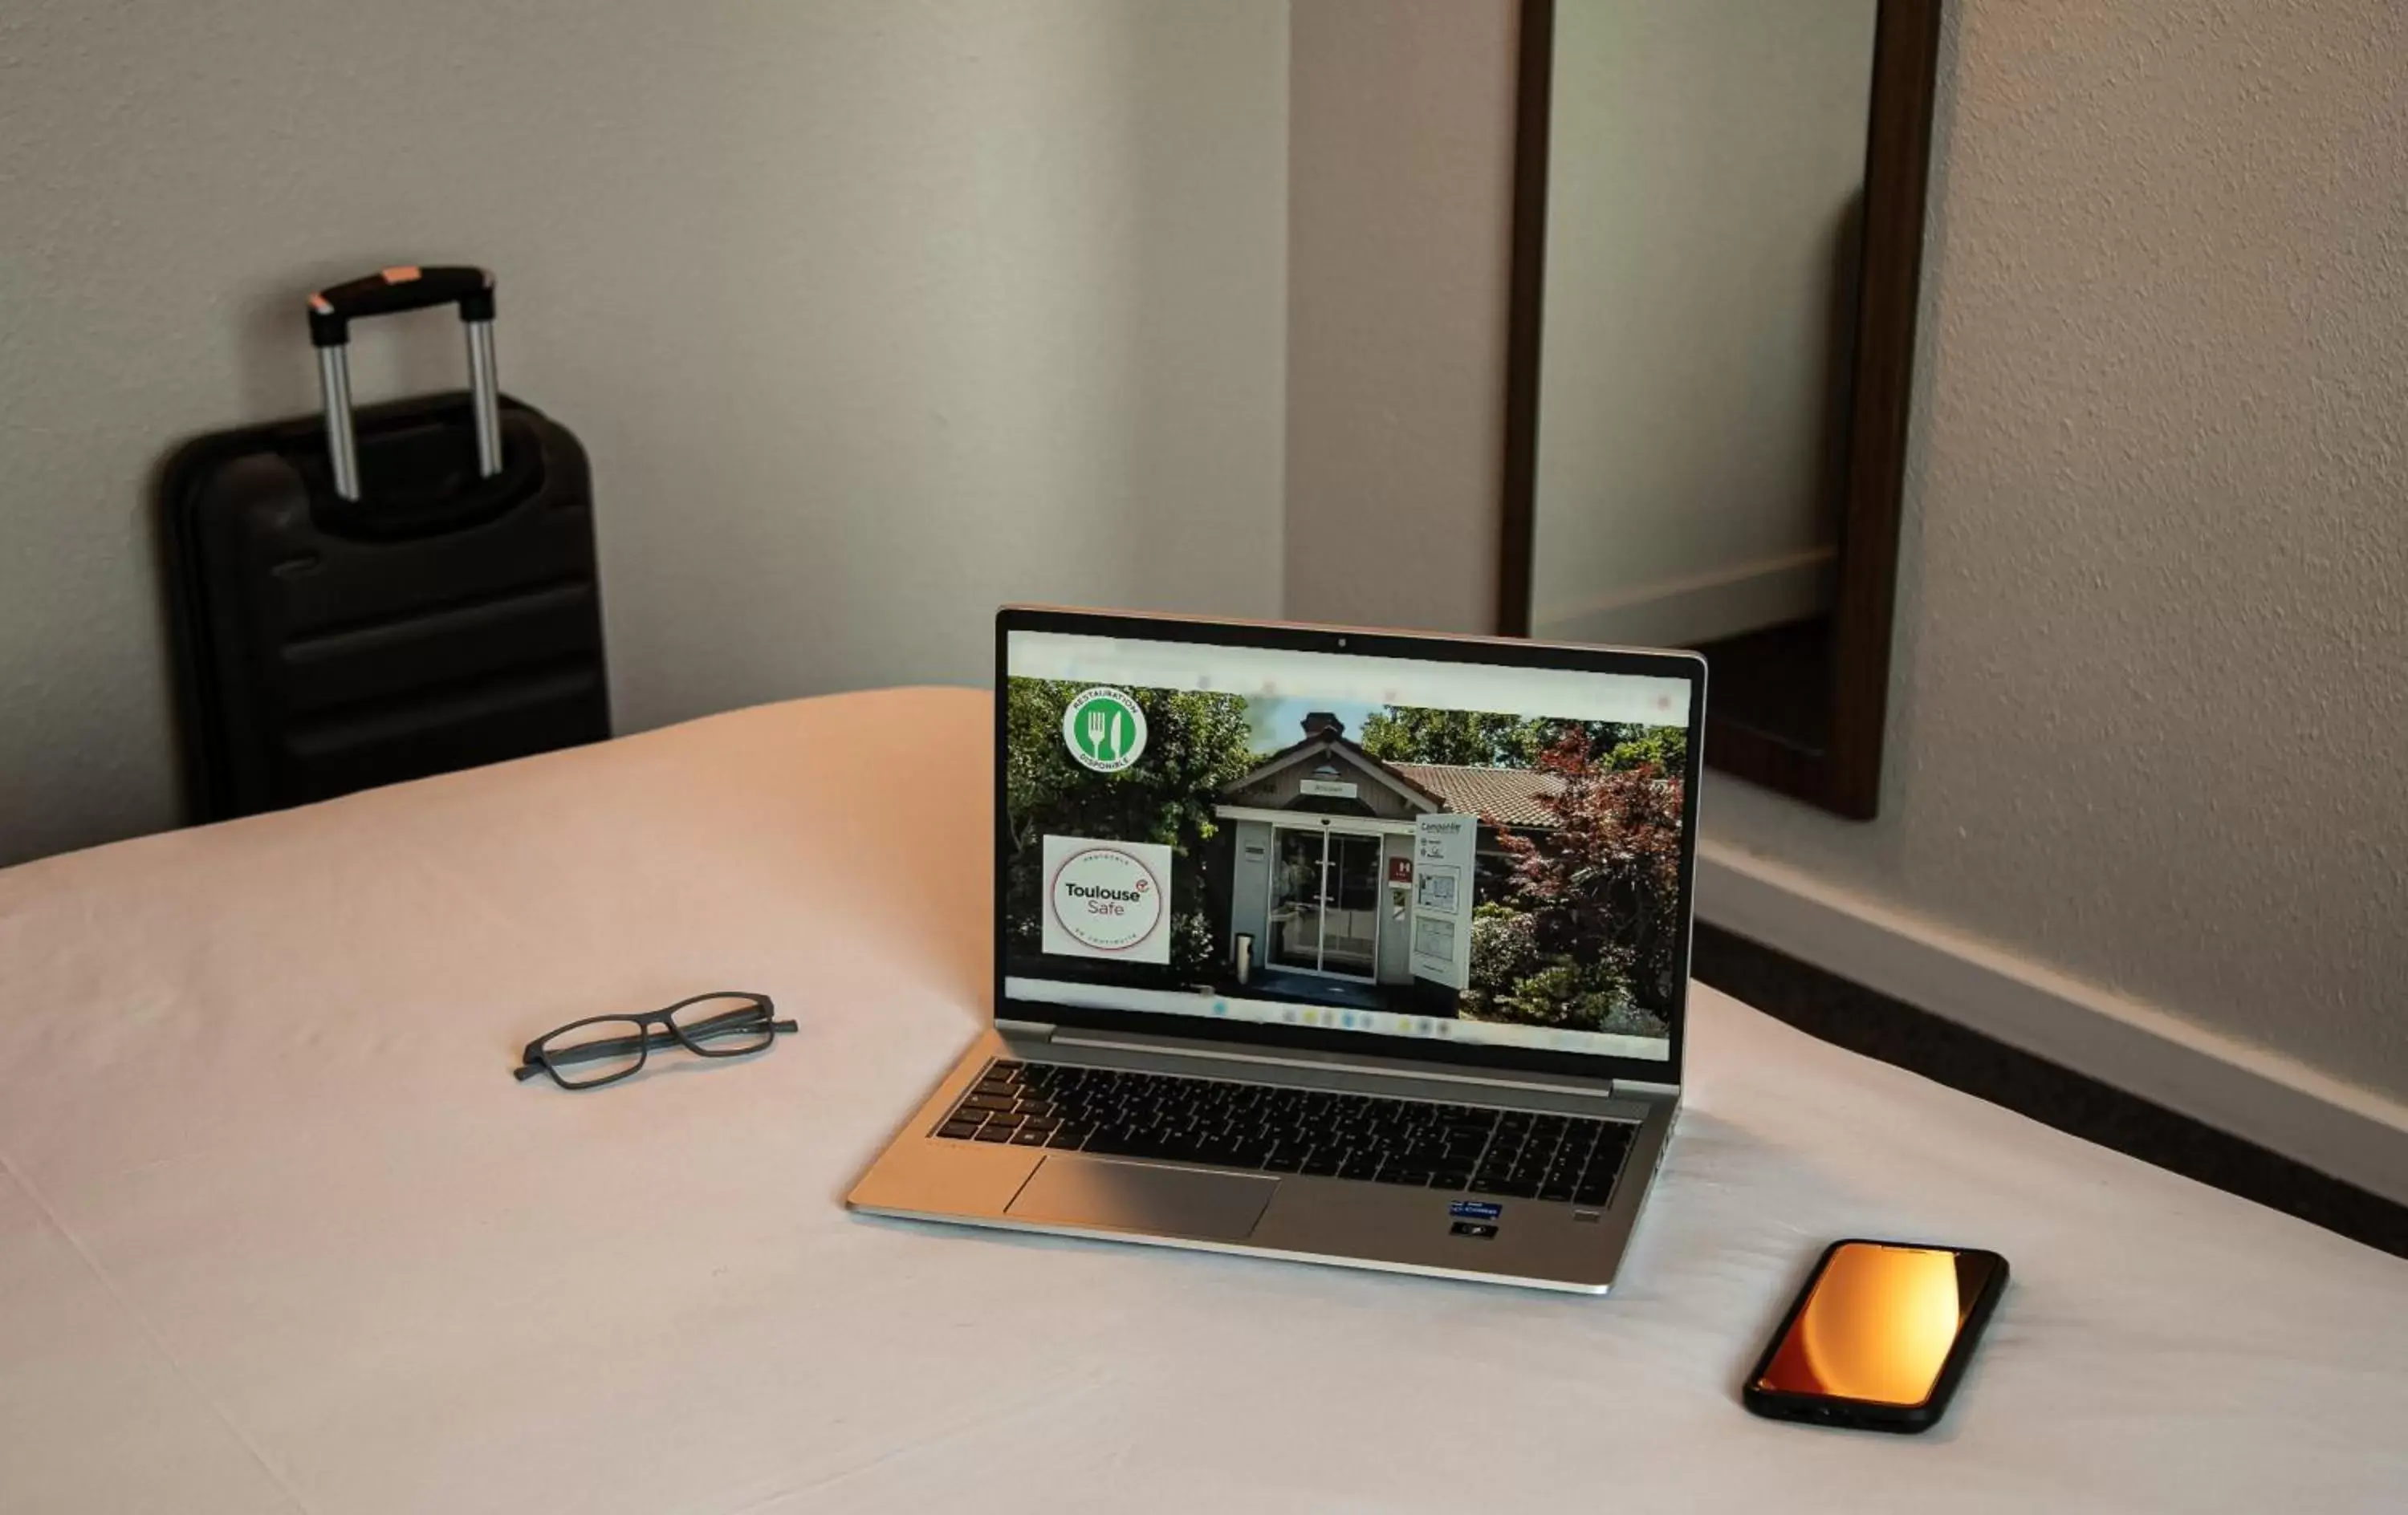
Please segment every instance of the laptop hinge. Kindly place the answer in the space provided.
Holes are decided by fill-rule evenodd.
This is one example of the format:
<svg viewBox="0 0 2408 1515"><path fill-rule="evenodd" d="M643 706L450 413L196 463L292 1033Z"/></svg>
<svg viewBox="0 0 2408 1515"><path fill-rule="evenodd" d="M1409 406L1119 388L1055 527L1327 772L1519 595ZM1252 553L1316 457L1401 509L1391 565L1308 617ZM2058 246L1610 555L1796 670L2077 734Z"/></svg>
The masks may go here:
<svg viewBox="0 0 2408 1515"><path fill-rule="evenodd" d="M1617 1079L1612 1081L1612 1089L1616 1095L1627 1097L1656 1099L1677 1098L1681 1093L1679 1085L1653 1081Z"/></svg>
<svg viewBox="0 0 2408 1515"><path fill-rule="evenodd" d="M998 1017L994 1023L998 1034L1015 1040L1047 1042L1054 1039L1057 1029L1053 1023L1028 1022Z"/></svg>

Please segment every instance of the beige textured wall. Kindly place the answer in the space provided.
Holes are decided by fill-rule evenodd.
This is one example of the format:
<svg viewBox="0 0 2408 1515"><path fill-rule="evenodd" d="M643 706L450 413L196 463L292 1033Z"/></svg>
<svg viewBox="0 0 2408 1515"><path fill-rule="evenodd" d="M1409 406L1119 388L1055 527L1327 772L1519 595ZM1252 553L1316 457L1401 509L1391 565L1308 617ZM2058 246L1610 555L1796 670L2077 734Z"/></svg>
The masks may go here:
<svg viewBox="0 0 2408 1515"><path fill-rule="evenodd" d="M1882 819L1853 826L1733 783L1717 784L1705 810L1709 833L2397 1096L2408 1091L2408 10L2390 0L2152 0L2143 5L1958 0L1946 39Z"/></svg>
<svg viewBox="0 0 2408 1515"><path fill-rule="evenodd" d="M1494 630L1505 317L1517 4L1512 0L1295 0L1292 9L1285 574L1288 614L1319 621L1483 632Z"/></svg>
<svg viewBox="0 0 2408 1515"><path fill-rule="evenodd" d="M1288 10L1283 0L820 1L767 6L613 0L327 6L305 0L13 0L0 7L0 863L159 827L175 816L173 760L147 499L150 466L180 436L315 406L298 297L316 283L399 261L486 261L499 271L503 382L577 429L594 456L617 716L629 730L734 705L846 688L987 678L993 606L1014 597L1271 615L1280 609ZM430 315L364 330L356 366L362 397L458 383L456 322Z"/></svg>

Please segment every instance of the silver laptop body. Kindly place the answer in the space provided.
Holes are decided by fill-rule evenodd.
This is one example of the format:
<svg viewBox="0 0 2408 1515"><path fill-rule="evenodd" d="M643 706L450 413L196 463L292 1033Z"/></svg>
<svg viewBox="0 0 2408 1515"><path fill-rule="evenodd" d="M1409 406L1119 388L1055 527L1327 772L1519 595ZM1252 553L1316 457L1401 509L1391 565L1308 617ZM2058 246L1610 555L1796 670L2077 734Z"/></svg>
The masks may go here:
<svg viewBox="0 0 2408 1515"><path fill-rule="evenodd" d="M913 1112L846 1198L862 1212L1604 1293L1612 1284L1678 1112L1706 666L1695 654L1010 607L997 614L996 1021Z"/></svg>

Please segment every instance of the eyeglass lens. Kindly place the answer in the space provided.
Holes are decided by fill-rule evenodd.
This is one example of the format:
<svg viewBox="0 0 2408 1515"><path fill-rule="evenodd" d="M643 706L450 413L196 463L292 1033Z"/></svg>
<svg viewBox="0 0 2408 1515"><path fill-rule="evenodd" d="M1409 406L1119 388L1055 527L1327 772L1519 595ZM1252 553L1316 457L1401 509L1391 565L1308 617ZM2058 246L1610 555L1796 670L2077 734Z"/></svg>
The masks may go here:
<svg viewBox="0 0 2408 1515"><path fill-rule="evenodd" d="M763 1049L773 1037L770 1011L757 1000L740 995L717 995L681 1006L669 1013L673 1026L698 1050L710 1055L735 1055Z"/></svg>
<svg viewBox="0 0 2408 1515"><path fill-rule="evenodd" d="M541 1045L541 1058L562 1082L571 1087L583 1087L623 1076L642 1064L645 1054L645 1027L634 1019L609 1019L566 1028L548 1036Z"/></svg>

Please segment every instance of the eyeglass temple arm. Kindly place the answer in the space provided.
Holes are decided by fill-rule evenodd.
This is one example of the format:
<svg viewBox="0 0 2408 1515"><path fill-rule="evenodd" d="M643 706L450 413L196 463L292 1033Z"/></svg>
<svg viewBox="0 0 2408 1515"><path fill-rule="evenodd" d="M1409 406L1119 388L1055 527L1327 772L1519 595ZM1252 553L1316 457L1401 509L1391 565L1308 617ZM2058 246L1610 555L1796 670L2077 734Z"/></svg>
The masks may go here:
<svg viewBox="0 0 2408 1515"><path fill-rule="evenodd" d="M641 1038L623 1037L594 1042L547 1054L541 1059L530 1056L512 1074L517 1080L523 1081L544 1075L546 1067L632 1053L640 1045L649 1050L681 1045L680 1039L673 1031L651 1032ZM752 1025L738 1024L717 1025L708 1021L688 1035L755 1029ZM799 1023L790 1019L768 1022L767 1028L773 1033L796 1033Z"/></svg>

